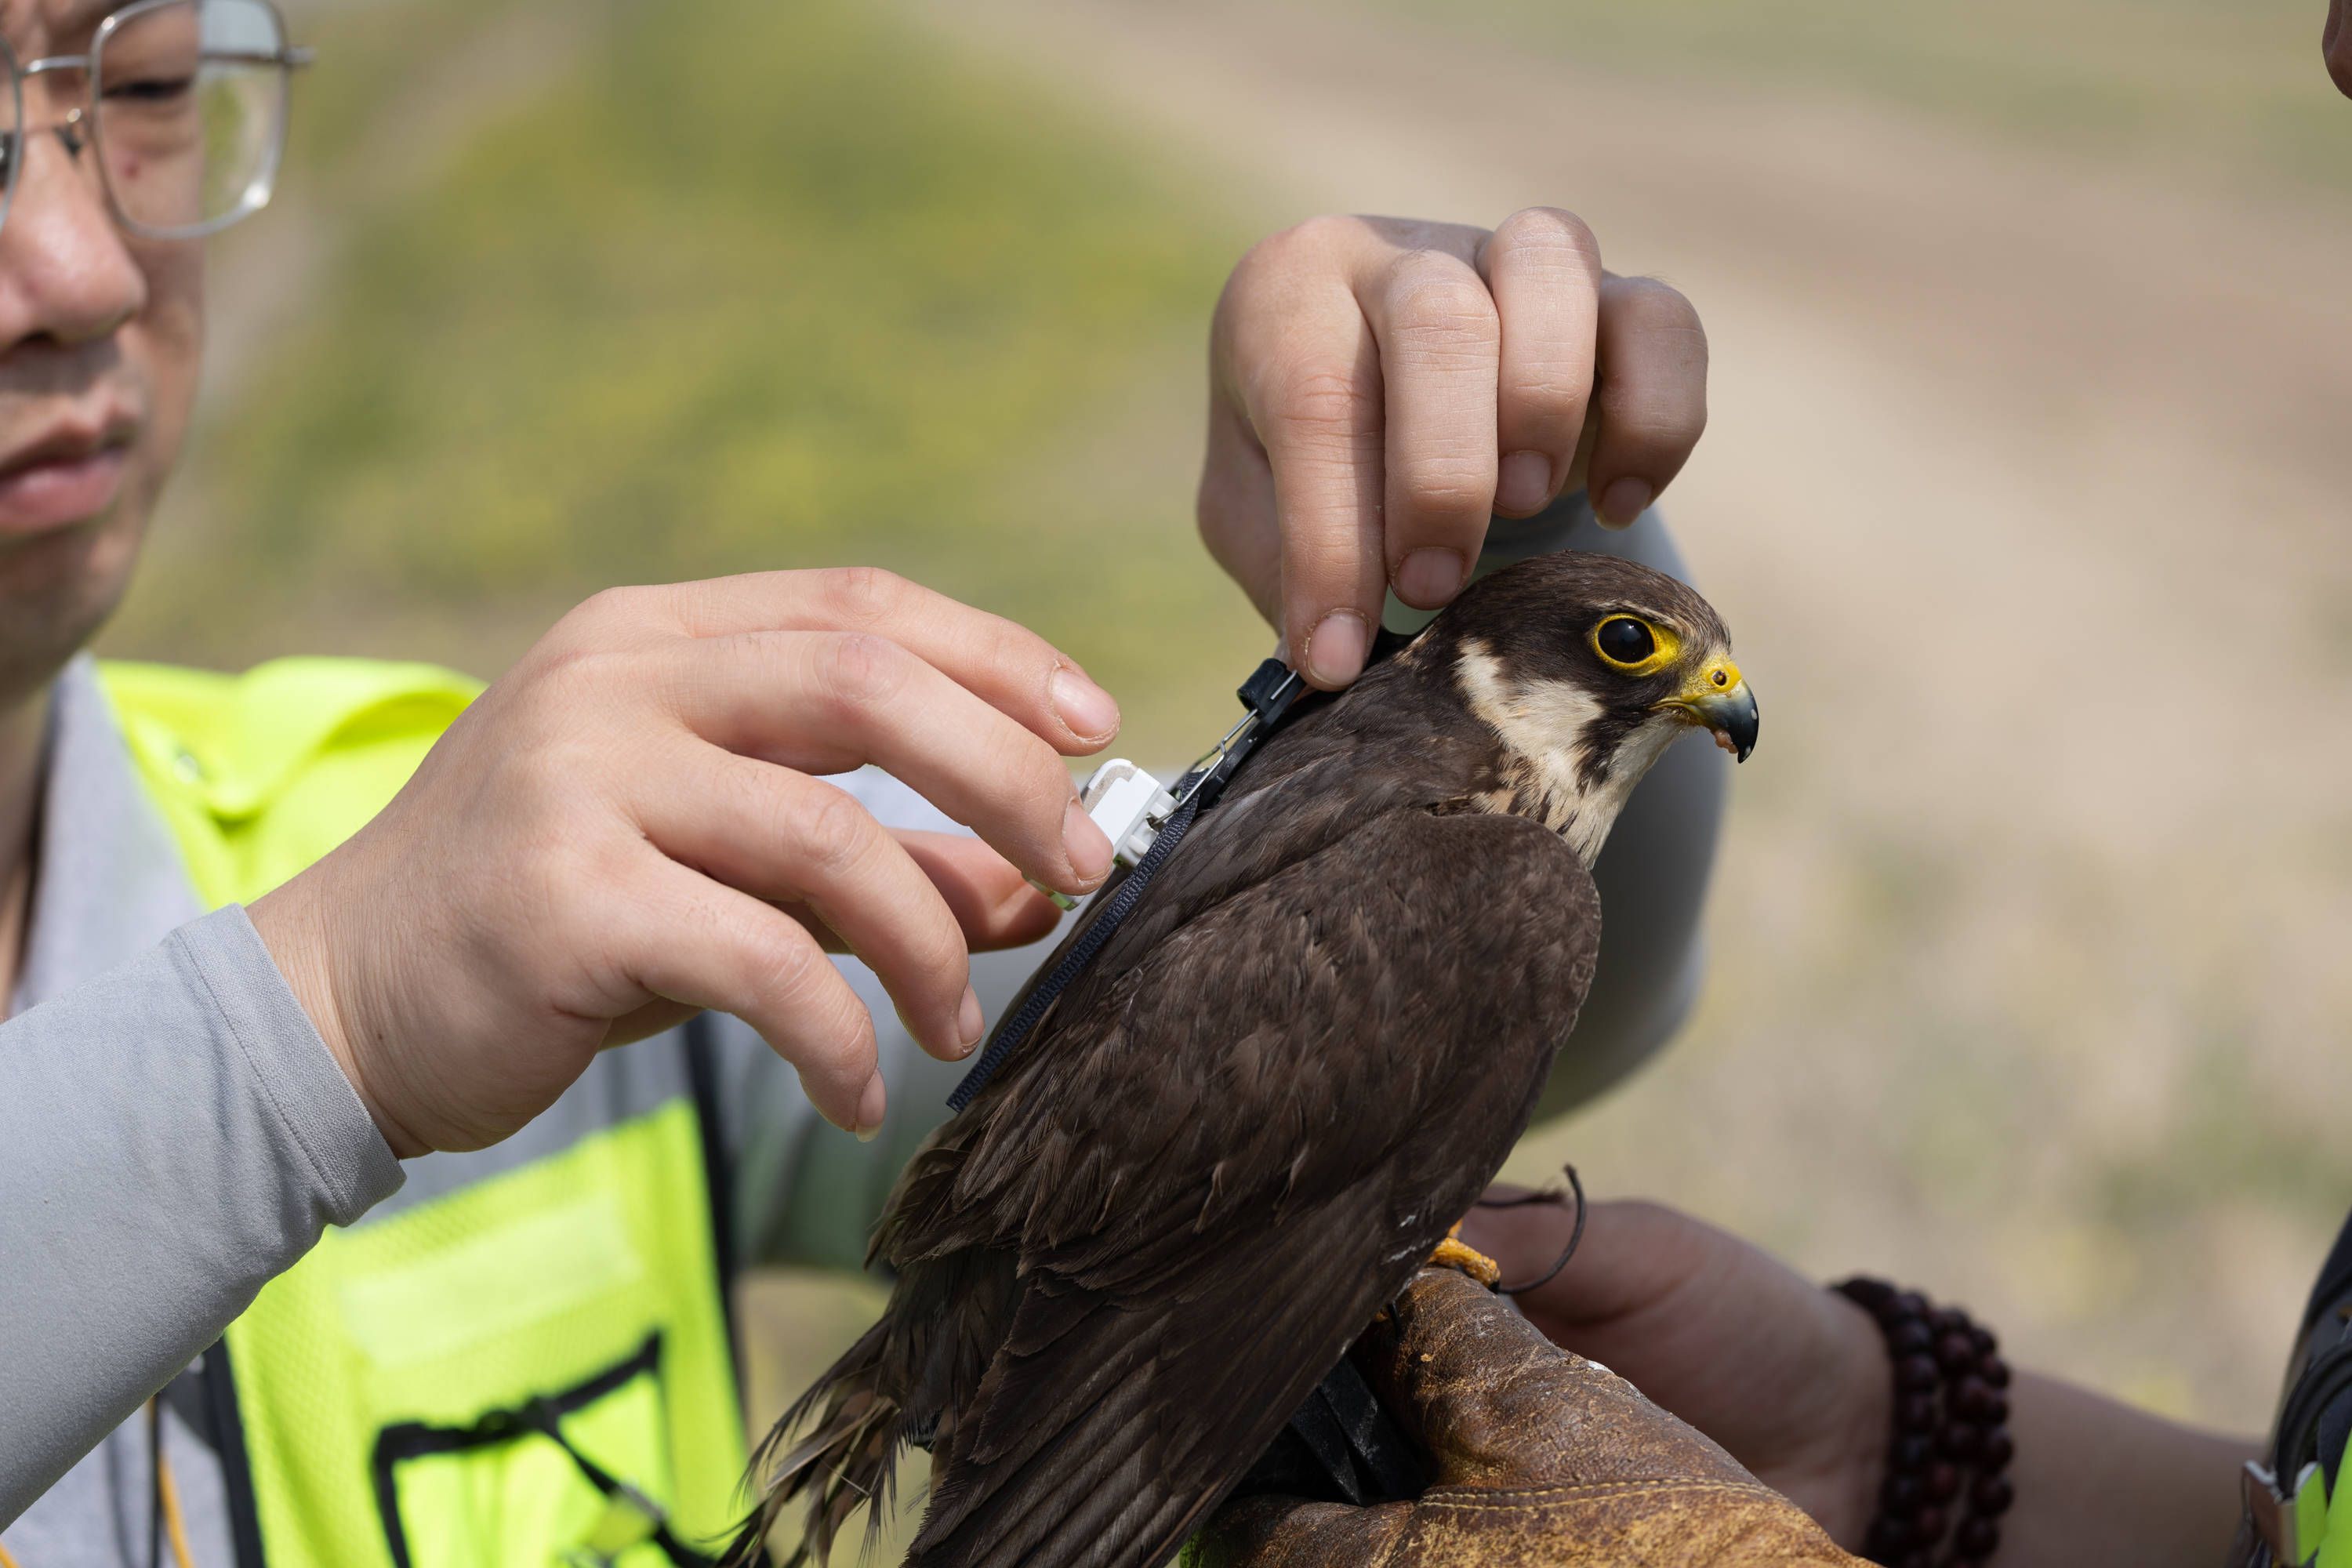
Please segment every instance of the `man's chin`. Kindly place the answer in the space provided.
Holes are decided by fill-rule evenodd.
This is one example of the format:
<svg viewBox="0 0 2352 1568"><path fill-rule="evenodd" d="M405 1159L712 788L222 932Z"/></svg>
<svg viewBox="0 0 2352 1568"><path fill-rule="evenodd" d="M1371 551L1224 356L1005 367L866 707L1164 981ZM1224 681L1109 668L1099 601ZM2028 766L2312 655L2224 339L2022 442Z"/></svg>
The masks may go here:
<svg viewBox="0 0 2352 1568"><path fill-rule="evenodd" d="M129 584L143 530L138 518L117 515L17 538L0 532L0 716L37 696L60 668L94 637L116 608Z"/></svg>

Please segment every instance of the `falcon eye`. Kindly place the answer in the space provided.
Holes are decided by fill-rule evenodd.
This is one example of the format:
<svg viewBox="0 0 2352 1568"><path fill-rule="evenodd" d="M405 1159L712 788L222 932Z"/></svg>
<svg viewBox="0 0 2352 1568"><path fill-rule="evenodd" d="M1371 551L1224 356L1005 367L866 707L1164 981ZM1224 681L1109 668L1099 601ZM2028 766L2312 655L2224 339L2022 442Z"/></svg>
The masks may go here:
<svg viewBox="0 0 2352 1568"><path fill-rule="evenodd" d="M1650 658L1656 651L1656 638L1650 627L1637 619L1621 616L1605 620L1594 634L1594 646L1603 658L1619 666L1638 666Z"/></svg>

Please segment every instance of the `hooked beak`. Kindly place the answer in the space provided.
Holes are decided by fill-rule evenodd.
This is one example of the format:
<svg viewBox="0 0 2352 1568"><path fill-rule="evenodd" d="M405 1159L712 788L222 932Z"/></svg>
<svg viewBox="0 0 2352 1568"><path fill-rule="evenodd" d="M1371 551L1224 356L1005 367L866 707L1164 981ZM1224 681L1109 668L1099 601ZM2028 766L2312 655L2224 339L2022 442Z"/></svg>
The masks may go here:
<svg viewBox="0 0 2352 1568"><path fill-rule="evenodd" d="M1657 706L1675 710L1687 723L1712 731L1718 745L1743 763L1753 752L1760 722L1755 697L1736 667L1727 660L1711 661L1684 689Z"/></svg>

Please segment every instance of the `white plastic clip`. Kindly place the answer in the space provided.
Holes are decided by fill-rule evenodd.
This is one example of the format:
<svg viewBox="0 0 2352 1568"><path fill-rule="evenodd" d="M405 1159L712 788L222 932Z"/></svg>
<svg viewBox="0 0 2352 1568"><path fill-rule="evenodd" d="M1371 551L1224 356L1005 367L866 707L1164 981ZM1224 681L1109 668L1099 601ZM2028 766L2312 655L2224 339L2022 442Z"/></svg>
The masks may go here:
<svg viewBox="0 0 2352 1568"><path fill-rule="evenodd" d="M1130 870L1149 851L1179 804L1152 773L1127 759L1114 758L1100 764L1080 791L1081 803L1113 846L1115 866ZM1032 880L1032 884L1065 910L1075 908L1079 900Z"/></svg>

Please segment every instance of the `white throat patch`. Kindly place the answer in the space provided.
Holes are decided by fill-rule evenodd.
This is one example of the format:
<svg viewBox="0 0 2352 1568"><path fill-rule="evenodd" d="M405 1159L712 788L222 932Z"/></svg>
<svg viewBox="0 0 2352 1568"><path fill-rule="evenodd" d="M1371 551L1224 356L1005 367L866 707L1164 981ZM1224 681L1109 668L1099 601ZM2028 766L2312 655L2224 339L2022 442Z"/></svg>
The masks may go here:
<svg viewBox="0 0 2352 1568"><path fill-rule="evenodd" d="M1591 728L1602 713L1601 704L1583 689L1564 681L1517 681L1504 675L1500 661L1480 642L1466 639L1458 649L1457 678L1473 713L1498 734L1507 753L1501 787L1476 802L1486 811L1533 817L1561 837L1590 868L1632 789L1685 727L1670 714L1659 714L1624 737L1604 774L1589 788L1580 783L1580 769L1595 751Z"/></svg>

